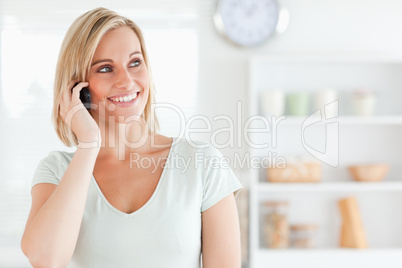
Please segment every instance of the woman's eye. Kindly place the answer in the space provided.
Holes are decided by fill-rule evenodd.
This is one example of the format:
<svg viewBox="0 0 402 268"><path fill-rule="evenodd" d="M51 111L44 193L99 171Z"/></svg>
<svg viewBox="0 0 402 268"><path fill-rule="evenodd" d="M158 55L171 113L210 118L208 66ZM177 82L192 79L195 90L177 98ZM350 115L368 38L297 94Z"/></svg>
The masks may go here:
<svg viewBox="0 0 402 268"><path fill-rule="evenodd" d="M109 66L105 66L101 67L98 71L99 73L103 73L112 72L112 68ZM141 65L142 60L138 59L133 61L132 61L129 66L130 67L137 67Z"/></svg>
<svg viewBox="0 0 402 268"><path fill-rule="evenodd" d="M111 68L107 66L105 67L103 67L97 71L100 72L104 72L102 73L106 72L110 72Z"/></svg>
<svg viewBox="0 0 402 268"><path fill-rule="evenodd" d="M130 67L138 67L141 63L141 61L143 61L138 59L130 63Z"/></svg>

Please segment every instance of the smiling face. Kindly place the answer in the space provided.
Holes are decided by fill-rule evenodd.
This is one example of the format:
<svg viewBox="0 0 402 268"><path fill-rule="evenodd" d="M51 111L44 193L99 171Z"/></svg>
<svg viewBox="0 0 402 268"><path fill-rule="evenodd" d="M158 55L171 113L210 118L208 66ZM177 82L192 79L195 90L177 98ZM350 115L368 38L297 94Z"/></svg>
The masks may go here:
<svg viewBox="0 0 402 268"><path fill-rule="evenodd" d="M121 26L108 32L103 36L96 49L88 76L89 88L91 95L91 102L97 105L98 109L91 109L92 114L96 120L108 121L111 120L122 123L126 119L135 115L140 116L144 111L149 94L149 74L142 54L140 41L137 36L131 28L127 26ZM105 116L101 111L105 111ZM123 115L124 120L120 120Z"/></svg>

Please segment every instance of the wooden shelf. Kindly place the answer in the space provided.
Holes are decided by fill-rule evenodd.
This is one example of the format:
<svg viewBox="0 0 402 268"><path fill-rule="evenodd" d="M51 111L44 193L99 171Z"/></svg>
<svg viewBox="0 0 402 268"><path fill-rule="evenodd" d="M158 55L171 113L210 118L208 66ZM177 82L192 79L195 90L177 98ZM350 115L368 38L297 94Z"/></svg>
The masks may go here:
<svg viewBox="0 0 402 268"><path fill-rule="evenodd" d="M332 192L360 192L373 191L377 192L384 191L402 191L402 182L396 181L372 182L357 182L350 181L346 182L329 182L307 183L273 183L265 182L259 183L258 188L259 193L274 192L325 192L323 191Z"/></svg>

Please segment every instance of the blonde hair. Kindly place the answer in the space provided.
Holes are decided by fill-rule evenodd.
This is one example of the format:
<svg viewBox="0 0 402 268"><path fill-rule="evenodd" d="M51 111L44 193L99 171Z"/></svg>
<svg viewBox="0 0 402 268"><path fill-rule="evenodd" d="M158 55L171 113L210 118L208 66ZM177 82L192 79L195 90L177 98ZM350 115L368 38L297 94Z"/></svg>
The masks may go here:
<svg viewBox="0 0 402 268"><path fill-rule="evenodd" d="M54 85L54 93L52 117L52 121L58 136L65 145L71 147L73 144L78 145L78 139L69 126L65 123L60 114L60 104L63 92L67 90L72 90L68 86L71 81L86 81L95 51L101 39L106 32L121 26L128 26L136 33L141 45L141 49L145 64L148 69L150 85L149 96L144 111L143 115L147 124L152 127L150 129L151 133L155 133L159 131L159 123L155 113L151 112L151 104L155 102L155 91L148 57L143 36L139 27L132 21L115 13L115 12L105 8L96 8L85 13L78 17L73 23L68 30L63 41L60 51L57 64Z"/></svg>

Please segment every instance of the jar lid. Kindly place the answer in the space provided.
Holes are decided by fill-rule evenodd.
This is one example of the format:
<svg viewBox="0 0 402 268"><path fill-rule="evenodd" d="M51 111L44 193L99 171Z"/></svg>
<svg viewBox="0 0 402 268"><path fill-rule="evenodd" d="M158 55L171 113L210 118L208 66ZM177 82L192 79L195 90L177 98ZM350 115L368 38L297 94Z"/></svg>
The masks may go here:
<svg viewBox="0 0 402 268"><path fill-rule="evenodd" d="M293 224L289 227L291 230L298 231L315 230L319 227L315 224Z"/></svg>
<svg viewBox="0 0 402 268"><path fill-rule="evenodd" d="M287 206L288 204L288 202L286 201L268 201L264 202L264 205L267 206Z"/></svg>

